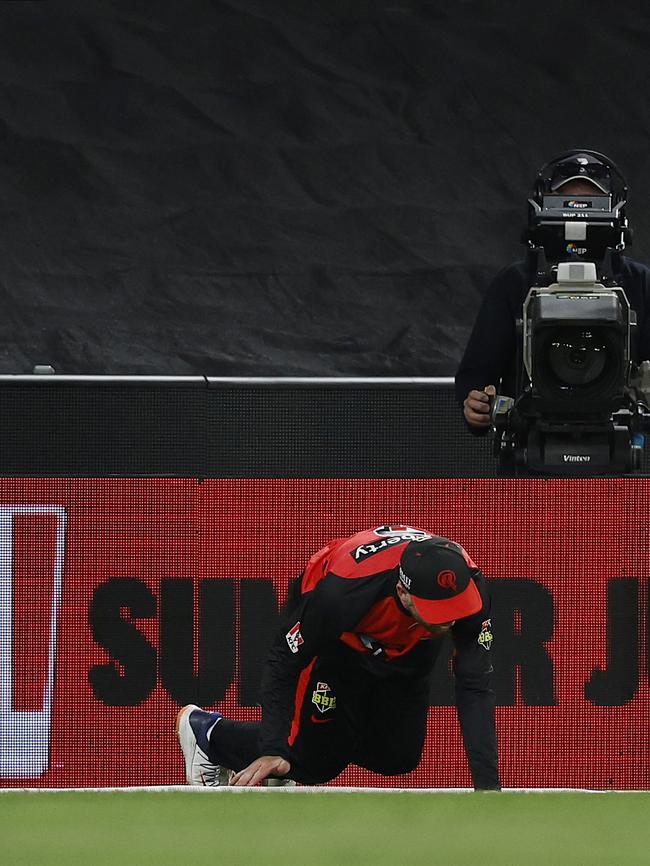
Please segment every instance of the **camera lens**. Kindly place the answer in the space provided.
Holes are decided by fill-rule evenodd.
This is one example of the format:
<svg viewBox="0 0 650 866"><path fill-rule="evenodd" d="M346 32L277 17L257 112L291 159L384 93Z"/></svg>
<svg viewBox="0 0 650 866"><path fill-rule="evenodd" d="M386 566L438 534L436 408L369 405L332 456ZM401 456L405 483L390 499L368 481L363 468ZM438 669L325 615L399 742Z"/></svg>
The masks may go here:
<svg viewBox="0 0 650 866"><path fill-rule="evenodd" d="M564 387L576 387L592 385L602 376L607 366L608 354L608 345L603 336L589 329L565 328L554 332L549 339L547 351L548 366L559 384Z"/></svg>

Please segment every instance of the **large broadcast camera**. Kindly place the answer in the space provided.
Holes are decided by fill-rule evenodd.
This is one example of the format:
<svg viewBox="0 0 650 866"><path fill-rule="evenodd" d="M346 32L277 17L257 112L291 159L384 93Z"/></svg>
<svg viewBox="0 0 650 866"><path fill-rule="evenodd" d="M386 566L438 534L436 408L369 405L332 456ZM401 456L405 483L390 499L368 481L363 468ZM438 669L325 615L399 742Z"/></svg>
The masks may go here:
<svg viewBox="0 0 650 866"><path fill-rule="evenodd" d="M503 468L541 475L625 475L640 470L645 430L650 429L650 361L635 367L630 353L636 318L622 287L616 285L613 263L632 237L625 214L627 182L613 161L595 151L567 151L541 168L529 204L529 221L525 237L536 278L523 304L523 319L518 322L518 378L515 397L498 394L493 403L492 418L495 431L495 451ZM581 194L562 193L563 184L583 180ZM582 194L588 187L594 194Z"/></svg>

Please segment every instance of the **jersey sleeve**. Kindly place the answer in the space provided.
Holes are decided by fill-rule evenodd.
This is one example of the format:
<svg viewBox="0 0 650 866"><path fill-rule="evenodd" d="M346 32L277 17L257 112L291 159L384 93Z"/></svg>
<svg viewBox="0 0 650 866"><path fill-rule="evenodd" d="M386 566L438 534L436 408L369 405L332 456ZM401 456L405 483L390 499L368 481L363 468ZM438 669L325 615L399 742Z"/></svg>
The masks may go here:
<svg viewBox="0 0 650 866"><path fill-rule="evenodd" d="M272 646L263 672L261 688L263 715L260 737L261 755L280 755L290 760L289 738L300 677L327 644L337 639L342 632L352 627L364 613L350 591L353 583L329 573L313 590L305 594L287 617Z"/></svg>
<svg viewBox="0 0 650 866"><path fill-rule="evenodd" d="M478 572L474 578L484 602L482 610L475 615L459 621L453 629L454 651L453 666L455 677L456 706L465 749L475 789L500 790L495 714L495 696L492 683L492 655L491 650L493 638L489 593L485 578Z"/></svg>

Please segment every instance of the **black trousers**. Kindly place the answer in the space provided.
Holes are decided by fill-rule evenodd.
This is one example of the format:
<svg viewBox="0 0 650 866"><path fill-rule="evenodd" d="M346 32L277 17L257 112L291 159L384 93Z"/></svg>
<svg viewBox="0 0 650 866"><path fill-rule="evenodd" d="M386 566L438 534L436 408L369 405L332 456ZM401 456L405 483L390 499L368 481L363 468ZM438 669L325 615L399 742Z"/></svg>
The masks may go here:
<svg viewBox="0 0 650 866"><path fill-rule="evenodd" d="M356 665L341 665L340 659L317 658L301 675L296 690L296 712L289 737L290 777L303 784L319 784L333 779L351 763L383 775L398 775L415 769L421 758L426 731L429 691L428 679L399 676L379 677ZM247 766L260 755L259 736L261 725L224 719L212 729L210 758L213 762L237 771Z"/></svg>

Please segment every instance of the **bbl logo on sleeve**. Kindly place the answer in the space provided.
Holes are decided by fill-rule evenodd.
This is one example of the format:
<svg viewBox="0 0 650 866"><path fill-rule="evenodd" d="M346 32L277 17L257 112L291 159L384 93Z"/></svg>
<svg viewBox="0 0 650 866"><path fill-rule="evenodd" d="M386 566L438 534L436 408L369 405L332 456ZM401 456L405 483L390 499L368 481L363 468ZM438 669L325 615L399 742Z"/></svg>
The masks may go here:
<svg viewBox="0 0 650 866"><path fill-rule="evenodd" d="M490 650L493 640L493 636L491 624L491 619L488 619L482 622L482 627L478 637L478 642L486 651Z"/></svg>
<svg viewBox="0 0 650 866"><path fill-rule="evenodd" d="M326 683L322 682L318 682L315 689L312 694L312 702L322 714L323 713L336 708L336 697L330 693L332 688Z"/></svg>

